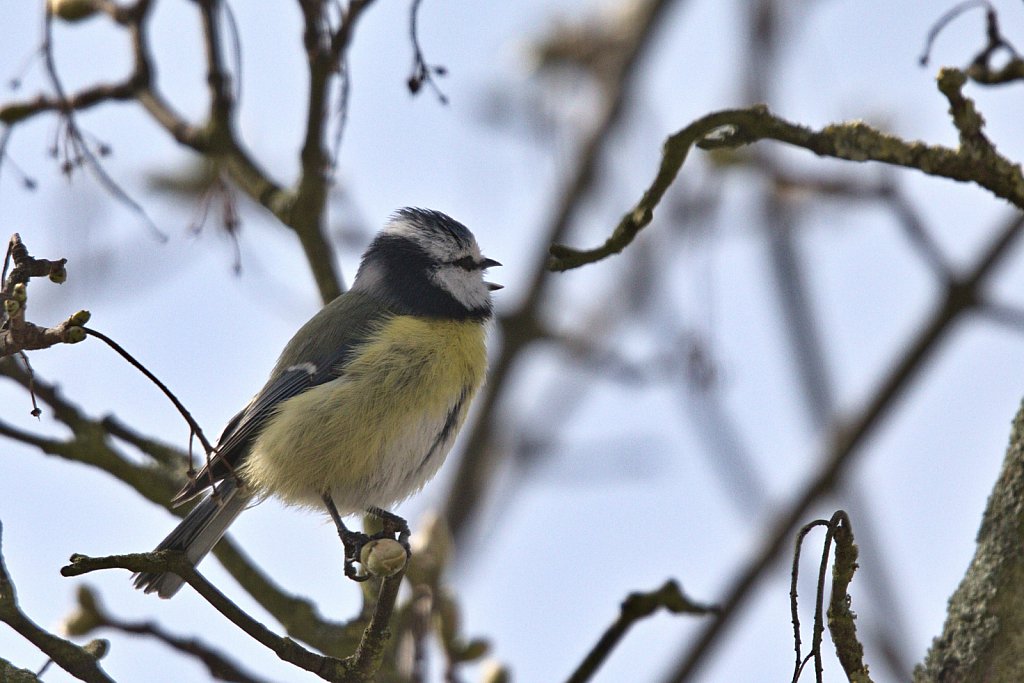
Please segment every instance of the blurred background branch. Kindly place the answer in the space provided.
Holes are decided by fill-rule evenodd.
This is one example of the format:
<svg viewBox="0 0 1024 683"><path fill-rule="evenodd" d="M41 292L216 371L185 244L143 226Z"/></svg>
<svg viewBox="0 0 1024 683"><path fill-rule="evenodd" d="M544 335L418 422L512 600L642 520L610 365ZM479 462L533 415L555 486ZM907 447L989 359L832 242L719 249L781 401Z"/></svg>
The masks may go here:
<svg viewBox="0 0 1024 683"><path fill-rule="evenodd" d="M943 69L924 95L940 124L926 127L920 114L871 123L858 94L849 118L829 77L814 80L823 52L797 52L804 42L823 35L847 58L849 23L822 25L820 17L843 8L767 0L739 3L717 24L726 4L640 0L540 10L515 59L529 68L525 81L499 80L478 102L489 129L465 118L476 67L500 51L473 41L507 21L509 7L440 10L428 2L302 1L278 25L261 11L205 0L175 8L155 0L82 0L85 14L128 45L124 74L106 66L84 78L61 47L80 30L52 0L40 49L46 65L39 93L0 103L0 165L35 183L15 162L39 136L39 121L55 121L59 171L90 169L110 198L147 209L166 199L193 216L191 235L217 210L235 255L231 281L199 263L205 242L183 257L172 234L158 259L169 271L125 276L112 267L143 251L109 224L110 249L81 264L97 295L116 290L108 315L126 308L130 334L161 330L136 348L165 358L179 385L227 404L233 384L248 387L251 348L275 347L270 337L305 315L284 282L311 282L321 302L343 291L341 268L365 243L361 203L378 216L404 203L458 202L486 249L506 264L488 386L439 485L439 515L421 523L380 676L382 681L499 680L518 668L525 679L555 679L583 661L616 596L671 575L722 610L689 624L651 614L633 627L616 621L599 661L611 681L626 668L636 680L734 680L750 659L765 679L789 665L784 644L787 617L779 560L799 527L826 505L850 510L858 525L860 630L876 680L905 680L921 652L921 599L903 579L914 568L896 539L924 534L894 510L906 498L943 500L943 495L889 494L886 477L931 486L927 473L957 459L954 445L885 450L877 444L910 407L948 424L983 420L923 401L921 388L948 356L975 373L979 360L962 331L999 327L1016 338L1024 328L1011 262L1024 222L1019 140L998 125L984 85L1020 85L1020 57L991 2L966 2L916 28L896 20L904 44L926 36L928 56L974 7L985 9L983 40L969 43L969 64ZM30 375L24 360L0 360L13 399L0 417L0 434L18 453L50 454L104 473L162 508L178 486L190 457L146 419L110 378L81 387L88 350L75 347L75 365ZM260 526L241 544L227 537L214 552L232 578L290 637L337 659L352 653L376 603L371 591L338 601L335 566L322 567L310 544L287 550L291 534ZM278 676L254 664L254 675L225 663L245 646L210 633L208 649L157 624L102 612L111 637L140 632L244 681ZM119 137L123 108L145 118L144 144L118 143L118 154L138 151L152 184L143 188L94 133L109 116ZM21 423L17 404L32 390L46 408L47 424ZM172 140L192 158L184 172L170 171L158 143ZM890 345L874 344L870 308L891 312ZM898 273L874 265L873 254L894 245L903 251ZM869 91L908 87L892 69L869 78ZM132 604L98 579L96 593L130 616ZM288 245L301 255L267 282L259 261L289 261ZM888 164L852 167L797 153L794 147L832 158ZM801 77L813 81L810 111L791 86ZM895 110L913 96L897 91L877 97ZM617 257L558 276L548 267L571 268L616 253ZM896 297L926 281L932 298ZM968 399L998 414L1002 408L987 394ZM972 196L969 218L944 214ZM996 217L991 194L1018 208ZM116 538L117 525L93 518L105 538ZM199 316L223 299L227 318ZM79 547L82 531L49 542ZM602 242L599 250L577 251L559 245ZM296 585L292 570L311 568L313 578ZM854 238L872 255L844 253ZM926 175L972 183L955 189ZM80 232L79 197L69 233ZM238 303L232 293L243 288L256 298ZM326 616L339 601L349 619ZM865 463L894 468L864 476ZM516 643L535 637L538 656ZM132 296L146 299L142 325ZM53 460L40 458L54 489ZM661 160L656 145L674 129ZM762 652L749 655L751 629ZM39 519L63 512L51 503Z"/></svg>

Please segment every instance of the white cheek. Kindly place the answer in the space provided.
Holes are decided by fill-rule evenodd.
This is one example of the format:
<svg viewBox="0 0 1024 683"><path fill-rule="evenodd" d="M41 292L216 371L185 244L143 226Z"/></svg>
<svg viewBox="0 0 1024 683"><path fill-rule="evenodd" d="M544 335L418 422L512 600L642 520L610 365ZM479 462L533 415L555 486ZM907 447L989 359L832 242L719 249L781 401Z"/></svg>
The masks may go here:
<svg viewBox="0 0 1024 683"><path fill-rule="evenodd" d="M490 291L485 284L480 271L468 271L456 268L447 268L436 272L432 275L432 279L440 286L450 293L455 299L468 308L473 309L484 307L490 302Z"/></svg>

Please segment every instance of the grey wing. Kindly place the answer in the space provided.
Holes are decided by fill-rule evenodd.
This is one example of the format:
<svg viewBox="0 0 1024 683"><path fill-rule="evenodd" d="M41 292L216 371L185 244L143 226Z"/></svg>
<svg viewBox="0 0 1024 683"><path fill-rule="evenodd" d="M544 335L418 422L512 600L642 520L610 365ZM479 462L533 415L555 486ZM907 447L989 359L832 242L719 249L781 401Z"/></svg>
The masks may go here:
<svg viewBox="0 0 1024 683"><path fill-rule="evenodd" d="M173 505L182 504L231 474L243 461L251 445L280 403L309 389L339 376L353 350L365 342L376 321L387 313L386 309L364 295L350 292L335 299L303 326L284 349L267 383L245 408L230 420L219 440L214 454L199 472L172 500Z"/></svg>

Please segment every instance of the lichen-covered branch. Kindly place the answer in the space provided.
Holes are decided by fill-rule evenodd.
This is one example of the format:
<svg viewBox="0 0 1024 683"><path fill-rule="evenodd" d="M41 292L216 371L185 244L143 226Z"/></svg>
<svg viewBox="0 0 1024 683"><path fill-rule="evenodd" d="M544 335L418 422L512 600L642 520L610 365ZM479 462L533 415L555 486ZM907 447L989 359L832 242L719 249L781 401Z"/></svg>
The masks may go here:
<svg viewBox="0 0 1024 683"><path fill-rule="evenodd" d="M859 550L854 541L850 521L844 511L833 517L833 538L836 544L831 595L829 600L828 617L828 627L841 665L851 683L870 683L868 667L864 660L864 649L857 635L855 619L856 615L850 606L851 600L848 591L849 586L858 567Z"/></svg>
<svg viewBox="0 0 1024 683"><path fill-rule="evenodd" d="M1020 542L1024 534L1024 404L1015 417L1002 470L989 498L978 535L976 552L963 580L949 601L946 623L941 635L934 640L925 660L914 672L913 683L942 683L964 681L985 681L989 683L1015 683L1024 679L1024 612L1020 607L1024 598L1024 545Z"/></svg>
<svg viewBox="0 0 1024 683"><path fill-rule="evenodd" d="M973 102L961 93L967 77L957 69L942 69L938 78L939 89L949 100L953 121L960 133L961 144L958 149L906 140L878 130L861 121L830 125L818 130L792 123L774 115L764 106L715 112L700 118L668 138L664 145L662 160L655 178L636 205L624 215L604 244L590 250L579 250L558 244L551 246L549 268L562 271L595 262L622 251L652 219L655 210L695 145L703 149L731 148L763 140L773 140L808 150L820 156L860 162L874 161L917 170L929 175L974 183L1024 211L1024 175L1020 166L999 154L982 132L983 120L974 107Z"/></svg>
<svg viewBox="0 0 1024 683"><path fill-rule="evenodd" d="M29 670L17 667L0 656L0 681L7 683L40 683L40 680L35 673Z"/></svg>

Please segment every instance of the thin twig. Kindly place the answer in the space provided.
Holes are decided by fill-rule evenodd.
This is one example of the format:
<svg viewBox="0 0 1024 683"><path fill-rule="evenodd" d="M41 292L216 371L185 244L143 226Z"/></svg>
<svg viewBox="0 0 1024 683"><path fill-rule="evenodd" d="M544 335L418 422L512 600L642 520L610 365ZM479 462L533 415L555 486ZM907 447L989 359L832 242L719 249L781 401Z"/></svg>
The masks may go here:
<svg viewBox="0 0 1024 683"><path fill-rule="evenodd" d="M338 28L331 37L331 52L338 76L339 83L336 108L338 119L336 123L330 158L330 171L334 172L340 153L344 132L347 126L348 116L348 105L351 86L351 73L348 57L348 51L358 19L373 0L351 0L340 13L340 22Z"/></svg>
<svg viewBox="0 0 1024 683"><path fill-rule="evenodd" d="M156 225L141 206L108 174L85 140L76 122L75 109L66 105L68 99L57 71L53 53L53 16L47 7L44 11L44 34L42 52L46 71L61 107L60 112L65 125L67 137L75 156L65 159L65 169L68 173L80 161L84 161L86 166L104 189L117 200L138 215L160 241L165 241L169 238ZM116 99L112 94L108 99Z"/></svg>
<svg viewBox="0 0 1024 683"><path fill-rule="evenodd" d="M27 354L23 350L19 350L17 355L24 364L26 372L28 375L28 387L27 387L32 405L32 409L29 413L34 417L39 418L42 412L38 405L35 390L35 374Z"/></svg>
<svg viewBox="0 0 1024 683"><path fill-rule="evenodd" d="M850 520L846 512L839 510L828 520L818 519L804 526L798 534L791 573L791 609L793 617L796 660L793 683L797 682L807 662L813 659L815 663L815 675L817 683L821 683L823 679L822 642L825 626L824 592L827 581L826 576L833 544L836 548L828 612L828 626L838 657L849 680L858 683L870 683L867 666L863 663L863 648L856 635L855 616L849 606L848 587L857 568L857 548L854 543ZM796 586L799 572L800 547L807 533L818 526L826 526L816 586L812 650L805 656L801 654Z"/></svg>
<svg viewBox="0 0 1024 683"><path fill-rule="evenodd" d="M939 18L927 33L925 46L919 58L919 65L928 66L931 50L938 35L954 20L967 11L976 7L985 7L987 15L995 15L995 9L988 0L964 0L948 10Z"/></svg>
<svg viewBox="0 0 1024 683"><path fill-rule="evenodd" d="M200 440L208 456L214 452L214 448L207 439L201 428L190 413L164 383L115 341L101 332L90 328L83 327L87 334L101 340L155 384L173 404L188 424L192 433Z"/></svg>
<svg viewBox="0 0 1024 683"><path fill-rule="evenodd" d="M413 64L410 75L407 80L407 86L410 92L414 95L418 94L424 84L428 85L434 92L439 102L443 105L447 105L449 101L447 96L443 93L436 81L435 76L441 77L447 75L447 69L443 66L427 64L419 41L418 26L418 16L421 0L412 0L409 15L409 35L413 50Z"/></svg>
<svg viewBox="0 0 1024 683"><path fill-rule="evenodd" d="M676 581L669 580L657 590L645 593L631 593L621 605L619 617L605 632L569 678L566 683L584 683L592 679L600 667L633 625L637 622L652 615L659 609L664 609L673 614L684 614L703 615L716 612L716 608L695 603L684 594Z"/></svg>
<svg viewBox="0 0 1024 683"><path fill-rule="evenodd" d="M805 657L802 653L798 598L798 588L799 568L803 541L809 532L819 526L823 526L829 524L824 520L816 520L807 524L798 532L794 547L794 554L791 569L790 597L791 620L793 628L795 656L794 674L791 683L797 683L803 668L811 654Z"/></svg>
<svg viewBox="0 0 1024 683"><path fill-rule="evenodd" d="M998 15L993 5L986 0L967 0L952 8L940 18L928 33L925 49L919 59L921 66L927 65L931 49L939 33L953 20L973 7L985 7L986 45L975 56L966 70L967 76L977 83L985 85L1000 85L1019 80L1024 80L1024 59L1012 44L1003 36L999 27ZM1002 50L1011 56L1000 68L994 68L991 63L993 56Z"/></svg>

